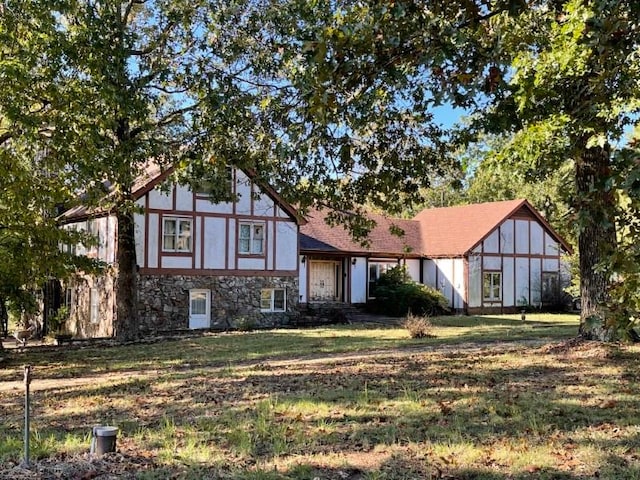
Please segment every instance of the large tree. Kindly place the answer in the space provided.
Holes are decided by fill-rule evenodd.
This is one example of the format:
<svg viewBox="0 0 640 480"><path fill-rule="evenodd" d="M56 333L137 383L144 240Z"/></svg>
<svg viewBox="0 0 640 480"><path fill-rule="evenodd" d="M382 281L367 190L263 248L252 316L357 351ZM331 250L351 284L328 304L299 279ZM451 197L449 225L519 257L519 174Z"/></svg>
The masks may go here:
<svg viewBox="0 0 640 480"><path fill-rule="evenodd" d="M91 2L65 0L41 6L40 21L56 24L50 35L31 37L35 58L56 68L55 95L44 94L42 104L50 115L50 156L67 160L84 184L98 187L107 181L113 193L105 205L119 217L117 336L137 334L132 184L150 158L167 166L186 167L186 175L208 170L208 158L252 169L259 179L269 180L303 210L316 200L337 207L335 220L349 221L358 234L363 224L348 212L365 203L397 212L405 208L398 200L413 202L433 174L449 171L452 144L471 139L472 128L460 136L450 135L434 122L431 108L446 101L479 114L475 127L515 134L508 150L542 174L570 158L574 161L576 194L572 201L577 219L582 281L583 334L602 333L607 329L588 329L586 320L601 318L610 274L604 261L616 239L612 219L613 198L609 189L610 146L637 109L638 47L638 6L632 1L577 0L557 1L544 0L344 2L291 0L179 1L142 0ZM28 2L4 2L17 22L28 22L17 14Z"/></svg>
<svg viewBox="0 0 640 480"><path fill-rule="evenodd" d="M507 150L528 164L530 170L545 174L555 169L568 160L573 163L575 194L571 200L577 232L582 307L580 333L589 338L612 338L618 331L615 319L608 314L607 305L610 300L610 284L613 274L611 259L616 250L616 222L618 205L615 190L615 169L612 160L613 147L622 137L624 127L632 123L640 105L640 4L633 1L572 0L563 2L540 2L538 8L529 9L513 22L504 22L510 29L500 44L513 51L512 67L515 72L508 86L509 96L505 96L495 105L496 116L501 116L499 109L514 111L512 117L518 122L514 140ZM528 34L527 25L536 25L535 35ZM517 43L530 36L527 49Z"/></svg>
<svg viewBox="0 0 640 480"><path fill-rule="evenodd" d="M54 54L42 58L35 44L53 53L60 38L53 20L37 5L30 3L19 6L4 2L0 7L0 76L3 85L0 91L0 187L2 193L0 200L0 300L3 313L6 303L16 315L36 313L37 307L34 295L48 279L65 277L78 268L94 268L94 264L86 259L73 256L60 249L60 245L87 239L80 235L59 229L55 219L58 205L69 198L70 186L65 169L66 162L58 163L47 155L52 132L50 120L49 99L56 97L55 73L59 68L60 57Z"/></svg>
<svg viewBox="0 0 640 480"><path fill-rule="evenodd" d="M199 175L217 176L227 163L252 170L260 180L270 180L303 209L316 199L346 209L371 198L374 204L393 205L393 196L399 188L413 195L428 170L442 160L444 153L439 142L440 130L430 124L426 110L414 107L418 99L409 99L403 104L393 99L401 90L387 87L384 78L352 91L330 88L330 79L314 59L331 58L306 30L327 27L336 12L330 6L286 1L138 0L96 2L69 0L37 4L16 0L3 3L6 41L21 43L31 62L24 73L25 82L12 82L15 71L8 69L3 73L10 81L1 108L12 111L13 142L20 145L29 141L46 151L46 159L68 175L69 185L84 187L82 201L99 210L111 212L117 216L118 228L115 336L132 338L138 335L133 185L151 160L165 168L176 167L179 180L192 181ZM16 135L30 122L30 108L37 108L39 117L31 123L47 133L43 136ZM43 68L49 81L31 93L28 79ZM24 52L6 52L6 62L20 65ZM30 98L14 107L12 98ZM347 221L357 217L342 215L340 219Z"/></svg>
<svg viewBox="0 0 640 480"><path fill-rule="evenodd" d="M513 135L502 151L520 163L520 170L543 178L567 162L573 162L573 196L569 199L574 215L580 264L582 307L580 332L587 337L606 339L615 333L616 327L607 323L607 305L612 274L610 259L616 247L616 207L610 147L621 137L624 126L633 122L639 108L640 30L640 3L628 0L535 0L530 2L497 0L491 1L414 2L410 1L371 3L341 2L326 25L306 24L314 78L307 82L318 103L326 98L333 111L348 109L352 100L378 91L392 92L392 101L424 112L444 101L469 109L475 118L472 127L453 139L472 141L474 130Z"/></svg>

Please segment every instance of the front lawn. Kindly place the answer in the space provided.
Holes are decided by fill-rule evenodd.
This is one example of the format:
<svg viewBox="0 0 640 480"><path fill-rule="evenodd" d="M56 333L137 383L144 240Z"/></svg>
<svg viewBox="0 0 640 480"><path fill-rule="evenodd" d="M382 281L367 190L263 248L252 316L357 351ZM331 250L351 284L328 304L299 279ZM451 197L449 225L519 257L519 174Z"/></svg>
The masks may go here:
<svg viewBox="0 0 640 480"><path fill-rule="evenodd" d="M640 478L640 462L637 451L640 446L640 348L633 346L608 346L568 341L577 332L577 316L528 316L525 323L517 316L433 318L435 338L412 340L404 329L362 325L302 330L280 330L200 336L151 344L10 353L8 365L0 369L0 478L109 478L366 479L533 479ZM22 449L22 364L34 365L32 455L38 460L30 473L17 468ZM117 453L91 462L87 455L91 425L111 424L121 428Z"/></svg>

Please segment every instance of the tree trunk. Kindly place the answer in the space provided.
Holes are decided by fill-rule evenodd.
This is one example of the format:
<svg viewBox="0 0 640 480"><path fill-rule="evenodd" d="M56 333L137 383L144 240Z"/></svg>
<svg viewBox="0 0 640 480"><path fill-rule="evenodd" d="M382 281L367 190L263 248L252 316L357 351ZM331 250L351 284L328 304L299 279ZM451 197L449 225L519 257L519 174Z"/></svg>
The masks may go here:
<svg viewBox="0 0 640 480"><path fill-rule="evenodd" d="M115 337L124 340L133 340L139 337L139 324L137 308L137 268L135 242L135 226L133 213L129 207L117 213L117 255L116 259L117 269L117 274L115 298L116 308L113 333Z"/></svg>
<svg viewBox="0 0 640 480"><path fill-rule="evenodd" d="M615 247L616 242L615 221L615 200L611 190L605 186L610 174L610 154L609 145L604 147L584 148L582 157L576 160L576 209L578 216L578 244L581 300L580 335L585 338L604 341L609 340L611 333L605 324L604 306L608 299L608 289L610 282L610 272L606 265L606 261Z"/></svg>

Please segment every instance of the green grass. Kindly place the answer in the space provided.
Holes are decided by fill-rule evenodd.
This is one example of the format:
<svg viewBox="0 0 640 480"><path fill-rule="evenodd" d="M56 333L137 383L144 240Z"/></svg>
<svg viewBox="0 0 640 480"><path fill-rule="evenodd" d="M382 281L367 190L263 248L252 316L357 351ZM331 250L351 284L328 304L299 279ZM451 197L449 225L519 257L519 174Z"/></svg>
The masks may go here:
<svg viewBox="0 0 640 480"><path fill-rule="evenodd" d="M21 390L2 389L8 380L21 380L20 364L34 364L33 456L44 459L88 450L88 433L93 424L115 424L121 429L118 447L135 464L133 478L341 479L407 479L414 478L533 479L640 478L640 464L637 453L640 442L640 349L627 346L580 345L554 350L541 344L571 339L577 331L577 316L528 315L525 323L518 316L450 317L432 318L434 338L412 340L404 329L356 326L211 335L152 344L13 353L0 376L0 457L7 470L21 457ZM45 379L53 382L41 391L36 385ZM120 463L109 466L117 473Z"/></svg>

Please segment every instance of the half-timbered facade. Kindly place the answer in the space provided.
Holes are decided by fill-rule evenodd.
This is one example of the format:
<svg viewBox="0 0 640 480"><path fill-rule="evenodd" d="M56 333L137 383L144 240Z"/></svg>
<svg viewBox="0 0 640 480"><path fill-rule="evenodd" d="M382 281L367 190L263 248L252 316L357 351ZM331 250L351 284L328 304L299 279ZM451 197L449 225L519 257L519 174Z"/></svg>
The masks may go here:
<svg viewBox="0 0 640 480"><path fill-rule="evenodd" d="M162 173L157 169L149 171L133 193L140 211L135 214L136 236L136 255L138 267L138 305L141 328L147 331L225 327L233 326L234 322L252 322L263 326L287 323L298 302L298 219L294 210L267 186L258 186L245 172L238 170L231 172L230 185L235 201L213 203L206 193L193 191L188 186L171 183L170 171ZM89 247L76 246L77 253L99 258L111 266L100 276L79 276L69 285L66 295L70 311L69 329L78 336L111 336L115 307L114 286L117 225L115 217L107 213L90 215L82 206L64 213L65 228L89 230L98 239L97 245Z"/></svg>
<svg viewBox="0 0 640 480"><path fill-rule="evenodd" d="M353 242L343 227L330 227L324 221L322 210L309 216L307 224L301 228L300 254L300 299L302 303L324 303L329 302L364 303L369 299L377 278L388 268L400 264L405 265L409 274L414 281L434 287L442 292L454 311L472 313L510 312L529 306L550 307L558 301L562 280L562 255L571 249L537 211L524 199L453 207L426 209L411 220L392 219L378 215L370 215L377 225L371 233L366 246ZM390 232L403 233L400 237Z"/></svg>
<svg viewBox="0 0 640 480"><path fill-rule="evenodd" d="M559 302L563 272L562 256L571 250L569 246L525 199L453 207L428 209L421 212L413 219L419 222L423 241L423 283L436 287L443 292L455 310L470 313L487 313L515 311L525 307L552 307Z"/></svg>

